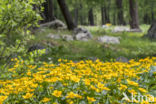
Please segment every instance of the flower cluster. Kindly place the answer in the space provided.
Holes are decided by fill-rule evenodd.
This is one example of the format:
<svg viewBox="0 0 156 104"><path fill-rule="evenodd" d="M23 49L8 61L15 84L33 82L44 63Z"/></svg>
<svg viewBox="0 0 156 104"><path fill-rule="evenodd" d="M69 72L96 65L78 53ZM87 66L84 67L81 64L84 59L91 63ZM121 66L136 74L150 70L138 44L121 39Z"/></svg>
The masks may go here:
<svg viewBox="0 0 156 104"><path fill-rule="evenodd" d="M75 63L71 61L59 59L59 64L49 64L44 62L42 65L29 65L24 62L17 59L12 59L16 62L14 66L8 70L10 77L0 80L0 103L24 103L26 104L35 103L66 104L76 104L74 103L81 104L79 103L88 104L92 103L97 104L103 104L107 102L110 104L119 104L124 103L126 104L133 101L129 100L122 100L123 96L123 93L127 93L127 95L134 94L134 95L141 94L145 96L152 96L149 94L149 90L152 90L153 84L156 79L156 73L154 72L150 73L151 67L156 65L156 57L151 58L141 59L138 61L130 60L129 63L115 62L101 62L99 59L94 62L90 60L82 61ZM135 102L144 103L148 104L145 98L140 102L136 98ZM151 81L151 85L144 82L144 80ZM153 97L154 101L156 101L156 97Z"/></svg>

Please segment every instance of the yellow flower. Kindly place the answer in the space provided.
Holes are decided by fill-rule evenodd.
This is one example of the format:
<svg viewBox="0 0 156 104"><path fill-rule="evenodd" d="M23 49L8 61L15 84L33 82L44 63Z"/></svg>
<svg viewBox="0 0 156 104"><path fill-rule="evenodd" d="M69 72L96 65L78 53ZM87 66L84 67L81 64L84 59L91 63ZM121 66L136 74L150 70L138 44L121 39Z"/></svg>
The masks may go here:
<svg viewBox="0 0 156 104"><path fill-rule="evenodd" d="M75 76L71 76L71 78L70 76L71 80L78 83L80 80L79 78Z"/></svg>
<svg viewBox="0 0 156 104"><path fill-rule="evenodd" d="M0 96L0 104L4 104L2 103L9 97L7 96Z"/></svg>
<svg viewBox="0 0 156 104"><path fill-rule="evenodd" d="M143 88L138 88L141 92L146 93L148 92Z"/></svg>
<svg viewBox="0 0 156 104"><path fill-rule="evenodd" d="M52 94L53 96L57 97L61 97L62 93L62 91L55 90Z"/></svg>
<svg viewBox="0 0 156 104"><path fill-rule="evenodd" d="M108 23L104 24L107 26L111 26L113 24Z"/></svg>
<svg viewBox="0 0 156 104"><path fill-rule="evenodd" d="M96 87L92 85L89 87L94 90L96 90Z"/></svg>
<svg viewBox="0 0 156 104"><path fill-rule="evenodd" d="M44 102L45 103L50 101L52 99L48 98L44 97L46 98L43 98L41 102Z"/></svg>
<svg viewBox="0 0 156 104"><path fill-rule="evenodd" d="M121 84L119 89L122 90L126 90L127 88L127 86L122 84Z"/></svg>
<svg viewBox="0 0 156 104"><path fill-rule="evenodd" d="M139 84L133 81L127 80L128 84L131 85L138 87L139 85Z"/></svg>
<svg viewBox="0 0 156 104"><path fill-rule="evenodd" d="M88 101L91 102L95 102L96 100L92 97L87 97Z"/></svg>
<svg viewBox="0 0 156 104"><path fill-rule="evenodd" d="M74 102L72 101L70 101L69 104L74 104Z"/></svg>
<svg viewBox="0 0 156 104"><path fill-rule="evenodd" d="M104 87L104 84L98 83L97 87L98 85L98 89L99 88L103 90L109 91L110 89L106 87Z"/></svg>
<svg viewBox="0 0 156 104"><path fill-rule="evenodd" d="M28 70L27 75L30 76L31 74L30 70L29 72Z"/></svg>
<svg viewBox="0 0 156 104"><path fill-rule="evenodd" d="M32 94L30 93L26 93L26 95L23 95L24 100L25 99L28 99L32 97L33 96L33 92Z"/></svg>
<svg viewBox="0 0 156 104"><path fill-rule="evenodd" d="M82 99L82 96L78 94L75 94L75 97L81 99Z"/></svg>
<svg viewBox="0 0 156 104"><path fill-rule="evenodd" d="M103 87L102 90L104 90L109 91L110 89L106 87Z"/></svg>
<svg viewBox="0 0 156 104"><path fill-rule="evenodd" d="M136 95L138 93L134 90L132 89L127 91L130 93Z"/></svg>
<svg viewBox="0 0 156 104"><path fill-rule="evenodd" d="M77 95L78 97L78 95L72 92L71 92L67 94L66 98L75 98Z"/></svg>
<svg viewBox="0 0 156 104"><path fill-rule="evenodd" d="M104 86L104 84L98 83L97 87L98 85L98 88L103 88Z"/></svg>
<svg viewBox="0 0 156 104"><path fill-rule="evenodd" d="M90 80L89 79L85 79L85 81L84 79L85 85L90 85Z"/></svg>
<svg viewBox="0 0 156 104"><path fill-rule="evenodd" d="M149 101L144 101L144 100L139 104L150 104Z"/></svg>

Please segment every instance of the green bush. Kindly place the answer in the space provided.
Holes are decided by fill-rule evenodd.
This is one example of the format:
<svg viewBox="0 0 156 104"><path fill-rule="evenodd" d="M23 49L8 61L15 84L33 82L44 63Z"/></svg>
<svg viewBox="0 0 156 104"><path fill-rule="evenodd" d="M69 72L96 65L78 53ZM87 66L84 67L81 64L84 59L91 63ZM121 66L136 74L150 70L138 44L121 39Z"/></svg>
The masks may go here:
<svg viewBox="0 0 156 104"><path fill-rule="evenodd" d="M10 59L14 56L18 54L25 52L25 50L24 48L27 43L28 40L32 39L32 36L28 34L30 34L30 33L29 29L32 27L37 26L39 20L41 20L40 12L42 9L41 4L45 1L43 0L0 0L0 48L0 63L5 62Z"/></svg>

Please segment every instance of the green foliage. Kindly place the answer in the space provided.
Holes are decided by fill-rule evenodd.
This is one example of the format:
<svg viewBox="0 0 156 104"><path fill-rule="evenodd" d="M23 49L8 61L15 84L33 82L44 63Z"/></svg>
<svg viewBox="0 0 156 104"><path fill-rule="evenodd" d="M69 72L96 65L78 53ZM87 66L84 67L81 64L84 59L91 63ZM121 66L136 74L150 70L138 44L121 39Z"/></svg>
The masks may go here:
<svg viewBox="0 0 156 104"><path fill-rule="evenodd" d="M33 38L33 37L29 35L30 33L29 28L36 26L37 26L38 21L41 20L39 9L44 0L0 0L0 39L0 60L2 64L6 63L6 61L10 59L12 57L20 53L26 52L24 48L27 43L27 41ZM34 8L35 6L35 10L33 10ZM3 61L4 63L2 63Z"/></svg>

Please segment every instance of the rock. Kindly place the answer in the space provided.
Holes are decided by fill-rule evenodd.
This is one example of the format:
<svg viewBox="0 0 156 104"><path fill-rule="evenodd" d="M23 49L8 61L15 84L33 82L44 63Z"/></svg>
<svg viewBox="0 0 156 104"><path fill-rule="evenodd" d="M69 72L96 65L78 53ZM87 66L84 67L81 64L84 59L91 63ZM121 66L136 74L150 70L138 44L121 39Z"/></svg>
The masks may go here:
<svg viewBox="0 0 156 104"><path fill-rule="evenodd" d="M102 28L107 29L109 29L111 27L107 25L102 25Z"/></svg>
<svg viewBox="0 0 156 104"><path fill-rule="evenodd" d="M75 29L74 30L74 39L78 40L87 41L90 39L92 39L92 35L91 34L87 29L83 28L77 28Z"/></svg>
<svg viewBox="0 0 156 104"><path fill-rule="evenodd" d="M75 39L78 40L84 41L88 41L89 38L88 37L86 34L87 33L78 33L77 35L76 33Z"/></svg>
<svg viewBox="0 0 156 104"><path fill-rule="evenodd" d="M45 27L57 29L66 29L66 25L61 21L57 19L56 20L46 23L40 25L40 29L41 27Z"/></svg>
<svg viewBox="0 0 156 104"><path fill-rule="evenodd" d="M33 45L28 48L28 52L33 52L31 51L39 50L46 49L46 53L48 53L48 50L43 46L39 44L34 44L36 45Z"/></svg>
<svg viewBox="0 0 156 104"><path fill-rule="evenodd" d="M112 31L113 33L120 32L127 32L131 30L127 27L119 26L115 27Z"/></svg>
<svg viewBox="0 0 156 104"><path fill-rule="evenodd" d="M120 37L106 36L101 36L103 37L98 37L98 41L102 43L115 44L120 44Z"/></svg>
<svg viewBox="0 0 156 104"><path fill-rule="evenodd" d="M142 30L140 29L130 29L129 32L142 32Z"/></svg>
<svg viewBox="0 0 156 104"><path fill-rule="evenodd" d="M130 61L128 59L122 56L121 56L117 58L116 61L121 62L129 63L128 62Z"/></svg>
<svg viewBox="0 0 156 104"><path fill-rule="evenodd" d="M62 39L68 41L73 41L73 39L74 41L73 36L69 35L64 35L63 34Z"/></svg>
<svg viewBox="0 0 156 104"><path fill-rule="evenodd" d="M47 38L56 39L54 40L62 39L68 41L72 41L73 39L74 41L73 36L69 35L61 35L63 36L56 34L57 35L53 34L49 34L48 36L47 34Z"/></svg>
<svg viewBox="0 0 156 104"><path fill-rule="evenodd" d="M58 40L56 39L61 39L61 36L57 34L49 34L48 33L47 38L55 39Z"/></svg>

